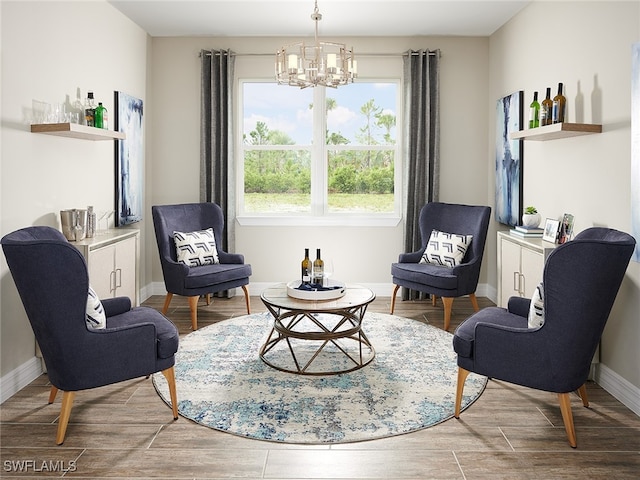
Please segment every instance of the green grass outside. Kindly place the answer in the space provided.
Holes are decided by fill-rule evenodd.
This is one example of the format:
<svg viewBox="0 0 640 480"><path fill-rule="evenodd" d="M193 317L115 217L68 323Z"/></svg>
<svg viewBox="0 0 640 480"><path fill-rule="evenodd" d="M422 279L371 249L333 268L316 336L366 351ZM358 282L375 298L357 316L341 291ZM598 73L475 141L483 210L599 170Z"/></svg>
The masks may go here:
<svg viewBox="0 0 640 480"><path fill-rule="evenodd" d="M250 193L245 195L245 213L297 213L310 211L310 194ZM394 194L329 194L329 210L335 212L393 213L394 208Z"/></svg>

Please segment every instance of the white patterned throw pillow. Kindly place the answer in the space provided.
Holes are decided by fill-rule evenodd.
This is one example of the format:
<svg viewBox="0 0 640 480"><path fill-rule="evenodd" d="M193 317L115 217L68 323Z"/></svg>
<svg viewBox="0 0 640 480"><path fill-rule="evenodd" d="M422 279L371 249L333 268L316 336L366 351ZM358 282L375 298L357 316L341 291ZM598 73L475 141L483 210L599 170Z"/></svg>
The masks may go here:
<svg viewBox="0 0 640 480"><path fill-rule="evenodd" d="M174 231L174 241L176 246L177 258L178 262L182 263L191 267L218 264L219 259L213 229L210 228L205 230L189 232L182 232Z"/></svg>
<svg viewBox="0 0 640 480"><path fill-rule="evenodd" d="M89 329L102 329L106 328L106 315L101 301L96 293L90 285L89 287L86 308L86 324Z"/></svg>
<svg viewBox="0 0 640 480"><path fill-rule="evenodd" d="M544 290L543 285L541 282L536 288L531 299L529 312L528 317L528 328L538 328L543 326L545 320L544 305L543 298L544 300Z"/></svg>
<svg viewBox="0 0 640 480"><path fill-rule="evenodd" d="M433 230L429 240L419 263L429 263L441 266L452 268L460 264L464 258L465 254L471 243L473 235L461 235Z"/></svg>

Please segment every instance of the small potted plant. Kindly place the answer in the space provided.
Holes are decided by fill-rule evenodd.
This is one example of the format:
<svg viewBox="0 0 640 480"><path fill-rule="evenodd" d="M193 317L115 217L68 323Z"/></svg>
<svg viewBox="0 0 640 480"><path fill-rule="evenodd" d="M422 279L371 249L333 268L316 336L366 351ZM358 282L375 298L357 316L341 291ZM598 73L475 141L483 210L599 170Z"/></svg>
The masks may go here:
<svg viewBox="0 0 640 480"><path fill-rule="evenodd" d="M529 206L525 208L524 213L522 217L522 224L526 227L535 228L539 226L541 219L541 217L537 210L535 206Z"/></svg>

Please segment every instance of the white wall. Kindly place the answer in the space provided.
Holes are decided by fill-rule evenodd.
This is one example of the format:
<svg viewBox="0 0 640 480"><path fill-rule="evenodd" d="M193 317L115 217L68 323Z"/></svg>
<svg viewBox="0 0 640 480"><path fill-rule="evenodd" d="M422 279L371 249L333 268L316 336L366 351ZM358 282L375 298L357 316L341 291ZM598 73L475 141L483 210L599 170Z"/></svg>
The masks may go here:
<svg viewBox="0 0 640 480"><path fill-rule="evenodd" d="M97 210L112 210L114 201L114 147L111 141L94 142L29 133L32 99L52 102L64 102L66 94L74 101L79 87L84 99L88 90L92 89L97 99L105 104L113 119L113 92L117 89L146 100L148 35L109 4L101 2L15 2L1 1L0 8L2 27L2 108L0 235L28 225L48 225L59 228L59 213L60 209L93 207ZM0 261L1 302L0 317L0 376L21 382L19 369L34 358L35 344L33 334L2 254ZM3 393L14 386L3 383Z"/></svg>
<svg viewBox="0 0 640 480"><path fill-rule="evenodd" d="M201 48L230 48L239 55L236 64L236 74L273 77L274 52L284 43L291 43L291 38L154 38L151 77L153 81L151 96L162 113L154 116L153 136L153 204L199 201L199 145L200 63L198 55ZM355 38L337 39L350 45L363 57L358 60L359 74L362 78L375 77L381 62L389 62L401 75L402 59L371 58L366 54L399 54L411 48L441 48L442 173L440 199L444 201L482 204L488 196L486 155L488 132L485 109L488 89L488 38L431 38ZM337 278L349 282L363 283L373 287L379 294L388 296L391 292L390 264L396 260L403 247L403 227L401 223L393 227L266 227L236 225L236 251L243 253L247 262L252 264L254 292L262 285L297 278L304 247L322 248L323 255L334 259ZM153 261L153 282L163 282L154 239L147 238L147 261ZM247 53L266 53L266 57L242 57Z"/></svg>
<svg viewBox="0 0 640 480"><path fill-rule="evenodd" d="M534 89L543 92L549 86L555 95L558 82L565 82L569 122L602 123L603 134L545 142L524 142L524 204L537 206L542 217L556 218L566 212L574 214L576 233L591 226L604 226L631 232L630 162L631 158L631 45L640 40L640 3L636 2L534 2L490 38L490 79L489 112L493 112L498 98L517 90L525 90L526 105L531 101ZM640 342L640 264L631 262L602 339L601 351L601 383L614 382L607 387L628 392L627 405L634 404L635 411L640 413L640 350L637 346ZM489 282L496 285L495 269L491 268ZM491 167L495 159L491 150L488 161ZM489 192L493 192L494 181L491 177ZM550 30L543 29L544 24L555 26ZM492 127L489 138L495 135Z"/></svg>

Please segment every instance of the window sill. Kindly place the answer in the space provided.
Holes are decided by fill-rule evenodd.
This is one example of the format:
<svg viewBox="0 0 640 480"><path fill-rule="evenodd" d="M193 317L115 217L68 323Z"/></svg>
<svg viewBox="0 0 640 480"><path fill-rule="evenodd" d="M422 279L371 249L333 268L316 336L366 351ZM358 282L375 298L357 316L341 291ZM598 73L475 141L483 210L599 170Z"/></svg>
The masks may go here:
<svg viewBox="0 0 640 480"><path fill-rule="evenodd" d="M401 222L402 218L394 215L384 216L341 215L317 217L307 216L295 216L291 215L285 216L265 216L238 216L236 219L241 226L301 226L305 227L310 226L328 226L351 227L395 227Z"/></svg>

